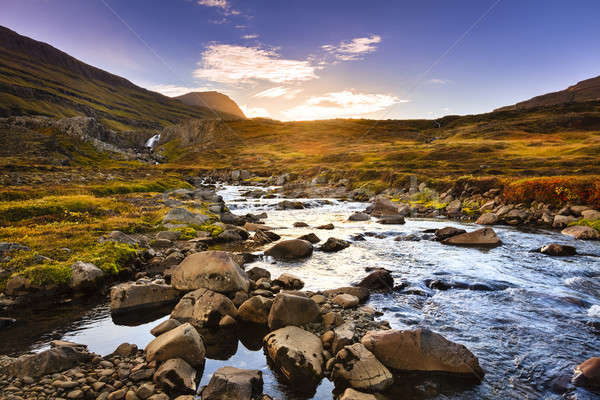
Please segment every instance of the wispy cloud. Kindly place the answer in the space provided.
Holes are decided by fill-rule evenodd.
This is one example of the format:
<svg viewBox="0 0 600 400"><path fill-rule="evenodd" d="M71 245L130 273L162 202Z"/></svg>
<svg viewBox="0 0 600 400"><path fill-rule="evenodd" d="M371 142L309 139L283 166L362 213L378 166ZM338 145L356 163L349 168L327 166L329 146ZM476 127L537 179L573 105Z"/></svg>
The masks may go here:
<svg viewBox="0 0 600 400"><path fill-rule="evenodd" d="M305 103L282 112L287 119L294 120L307 120L337 118L343 117L348 118L358 117L383 110L395 104L409 101L400 99L394 96L386 94L378 94L356 93L349 90L327 93L321 96L310 97Z"/></svg>
<svg viewBox="0 0 600 400"><path fill-rule="evenodd" d="M252 96L258 98L275 98L282 97L286 99L292 99L303 90L299 88L290 88L282 86L277 86L260 92Z"/></svg>
<svg viewBox="0 0 600 400"><path fill-rule="evenodd" d="M257 34L246 34L248 35L244 35L240 38L245 39L255 39L259 37L259 35Z"/></svg>
<svg viewBox="0 0 600 400"><path fill-rule="evenodd" d="M158 84L156 85L150 85L144 86L149 90L157 92L170 97L174 97L182 95L191 92L196 92L209 91L214 90L214 88L206 87L190 87L180 86L168 84Z"/></svg>
<svg viewBox="0 0 600 400"><path fill-rule="evenodd" d="M323 50L334 55L335 58L339 60L346 61L358 60L362 58L362 55L376 51L377 47L377 44L381 42L381 36L377 35L370 35L372 36L355 38L351 40L341 42L338 46L329 44L321 46Z"/></svg>
<svg viewBox="0 0 600 400"><path fill-rule="evenodd" d="M246 83L254 81L268 81L276 83L281 83L297 81L307 81L317 78L316 69L309 61L288 59L282 58L276 50L257 47L247 47L235 45L215 44L209 46L202 54L202 60L198 63L200 67L194 71L194 77L215 82L234 84L239 83Z"/></svg>
<svg viewBox="0 0 600 400"><path fill-rule="evenodd" d="M249 118L255 118L259 117L266 118L272 118L272 116L265 108L257 107L250 107L246 105L241 105L240 108L243 112L246 117Z"/></svg>
<svg viewBox="0 0 600 400"><path fill-rule="evenodd" d="M451 81L449 80L442 79L436 78L432 78L427 81L427 83L432 84L442 85L451 83Z"/></svg>

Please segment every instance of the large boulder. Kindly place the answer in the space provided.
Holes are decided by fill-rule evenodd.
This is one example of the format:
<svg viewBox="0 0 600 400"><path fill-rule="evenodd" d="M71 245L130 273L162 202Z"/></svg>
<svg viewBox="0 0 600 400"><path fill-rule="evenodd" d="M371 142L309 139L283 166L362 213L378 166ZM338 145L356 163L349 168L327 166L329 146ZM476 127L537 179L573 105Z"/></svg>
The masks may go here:
<svg viewBox="0 0 600 400"><path fill-rule="evenodd" d="M563 228L565 227L569 224L577 220L577 218L569 215L564 215L557 214L554 218L552 225L555 228Z"/></svg>
<svg viewBox="0 0 600 400"><path fill-rule="evenodd" d="M595 229L588 226L580 226L576 225L574 226L570 226L562 230L561 233L565 235L571 236L576 239L583 240L600 240L600 232Z"/></svg>
<svg viewBox="0 0 600 400"><path fill-rule="evenodd" d="M231 253L223 251L206 251L192 254L187 257L172 271L171 282L174 287L180 290L192 290L204 288L221 293L228 293L240 291L248 291L249 287L249 282L245 273L238 265L235 261Z"/></svg>
<svg viewBox="0 0 600 400"><path fill-rule="evenodd" d="M135 282L128 282L119 284L113 287L110 292L110 302L111 312L116 313L128 312L137 309L155 307L174 303L181 297L181 292L170 285L165 284L162 280L153 281L145 280L140 280Z"/></svg>
<svg viewBox="0 0 600 400"><path fill-rule="evenodd" d="M209 217L205 215L193 213L184 208L173 208L167 213L163 219L162 223L179 223L195 225L201 225L209 221Z"/></svg>
<svg viewBox="0 0 600 400"><path fill-rule="evenodd" d="M192 292L187 293L176 305L171 314L171 318L175 319L182 322L188 322L195 326L200 328L209 327L217 327L222 319L226 316L237 318L237 309L231 300L222 294L206 289L199 289Z"/></svg>
<svg viewBox="0 0 600 400"><path fill-rule="evenodd" d="M196 329L188 322L166 332L152 340L145 348L147 362L155 361L160 362L175 358L181 358L193 367L202 367L204 364L206 351L202 338Z"/></svg>
<svg viewBox="0 0 600 400"><path fill-rule="evenodd" d="M196 370L192 367L184 360L180 358L173 358L175 359L170 359L163 363L154 374L153 380L167 392L173 395L184 394L194 394L196 391Z"/></svg>
<svg viewBox="0 0 600 400"><path fill-rule="evenodd" d="M269 315L273 302L273 300L260 296L253 296L247 300L239 307L238 314L241 320L258 324L267 324Z"/></svg>
<svg viewBox="0 0 600 400"><path fill-rule="evenodd" d="M574 370L574 375L572 380L575 385L580 386L588 387L594 389L600 388L600 357L593 357L588 359L582 363L576 366Z"/></svg>
<svg viewBox="0 0 600 400"><path fill-rule="evenodd" d="M294 260L309 257L313 251L313 247L311 243L307 241L299 239L292 239L290 240L285 240L278 243L266 251L265 254L279 260Z"/></svg>
<svg viewBox="0 0 600 400"><path fill-rule="evenodd" d="M501 245L502 243L500 239L492 228L482 228L477 230L453 236L442 241L443 244L462 246L479 246L492 247Z"/></svg>
<svg viewBox="0 0 600 400"><path fill-rule="evenodd" d="M399 214L399 207L386 197L378 196L375 201L370 208L371 215L377 217L383 216L394 215Z"/></svg>
<svg viewBox="0 0 600 400"><path fill-rule="evenodd" d="M332 237L331 237L319 248L321 251L328 252L337 252L342 250L350 246L350 243L347 241L339 239Z"/></svg>
<svg viewBox="0 0 600 400"><path fill-rule="evenodd" d="M263 385L262 372L259 370L247 370L226 366L218 369L213 375L207 386L202 389L201 396L203 400L251 400L260 398L263 390Z"/></svg>
<svg viewBox="0 0 600 400"><path fill-rule="evenodd" d="M394 279L388 271L384 269L377 269L369 274L359 282L357 286L360 287L365 288L371 291L379 291L388 292L392 290L394 286Z"/></svg>
<svg viewBox="0 0 600 400"><path fill-rule="evenodd" d="M356 389L368 391L383 391L390 387L393 383L393 377L390 371L361 343L356 343L352 345L346 346L336 354L331 376L334 381L351 386Z"/></svg>
<svg viewBox="0 0 600 400"><path fill-rule="evenodd" d="M334 328L333 331L334 336L331 345L331 349L334 355L338 353L342 348L353 343L354 335L356 328L355 322L348 321Z"/></svg>
<svg viewBox="0 0 600 400"><path fill-rule="evenodd" d="M292 384L297 388L305 388L309 391L316 387L323 377L323 348L321 339L313 334L300 328L293 326L288 326L269 333L264 339L265 351L275 369L279 372L281 377L288 383Z"/></svg>
<svg viewBox="0 0 600 400"><path fill-rule="evenodd" d="M87 362L92 358L93 354L87 352L84 346L62 346L39 352L41 353L23 355L18 358L7 366L6 372L10 375L22 378L26 376L34 378L41 376L60 372L74 367L83 362Z"/></svg>
<svg viewBox="0 0 600 400"><path fill-rule="evenodd" d="M83 290L94 289L100 284L104 277L104 272L93 264L79 261L71 265L72 276L69 285L72 288L78 290Z"/></svg>
<svg viewBox="0 0 600 400"><path fill-rule="evenodd" d="M271 307L268 319L269 328L273 330L290 325L299 326L315 321L320 316L320 309L317 303L310 298L284 293L278 293Z"/></svg>
<svg viewBox="0 0 600 400"><path fill-rule="evenodd" d="M392 330L370 331L362 338L361 343L377 357L384 365L395 370L420 371L430 371L450 373L469 376L479 381L483 378L484 372L480 366L477 358L463 345L452 342L440 335L427 329L419 328L414 330Z"/></svg>

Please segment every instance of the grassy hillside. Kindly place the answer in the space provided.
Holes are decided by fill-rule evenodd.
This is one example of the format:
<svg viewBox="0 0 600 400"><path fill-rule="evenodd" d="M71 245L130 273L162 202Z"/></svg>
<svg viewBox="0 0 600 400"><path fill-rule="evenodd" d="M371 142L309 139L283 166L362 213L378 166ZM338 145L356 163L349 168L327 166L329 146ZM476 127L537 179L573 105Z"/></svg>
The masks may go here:
<svg viewBox="0 0 600 400"><path fill-rule="evenodd" d="M0 117L16 115L40 115L52 117L70 117L78 115L94 116L111 129L122 131L163 127L176 122L190 118L216 118L215 113L205 108L188 106L179 101L139 87L124 79L88 65L51 46L20 35L4 27L0 27Z"/></svg>
<svg viewBox="0 0 600 400"><path fill-rule="evenodd" d="M260 119L220 123L210 143L203 142L183 148L176 138L162 146L162 150L175 165L184 166L196 165L205 168L243 168L267 173L289 171L305 175L315 174L320 170L336 170L363 177L384 178L390 181L412 174L435 178L449 178L471 174L486 176L509 176L514 177L564 175L585 175L600 174L600 102L589 102L515 111L507 111L467 116L450 116L435 120L378 121L366 120L340 120L297 122L282 122Z"/></svg>

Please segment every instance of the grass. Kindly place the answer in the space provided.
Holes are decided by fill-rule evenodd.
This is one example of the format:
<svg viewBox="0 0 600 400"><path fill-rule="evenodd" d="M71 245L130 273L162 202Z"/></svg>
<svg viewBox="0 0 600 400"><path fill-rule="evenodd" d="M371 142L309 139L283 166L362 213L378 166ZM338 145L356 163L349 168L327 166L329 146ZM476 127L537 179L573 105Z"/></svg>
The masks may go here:
<svg viewBox="0 0 600 400"><path fill-rule="evenodd" d="M593 228L600 232L600 220L596 220L580 219L580 220L573 222L569 224L570 226L577 225L584 226L588 226Z"/></svg>

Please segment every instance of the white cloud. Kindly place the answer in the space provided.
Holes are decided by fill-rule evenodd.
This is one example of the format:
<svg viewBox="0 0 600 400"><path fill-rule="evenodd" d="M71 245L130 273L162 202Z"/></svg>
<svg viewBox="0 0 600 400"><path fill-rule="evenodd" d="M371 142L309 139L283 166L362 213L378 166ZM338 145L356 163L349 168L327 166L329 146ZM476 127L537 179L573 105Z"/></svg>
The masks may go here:
<svg viewBox="0 0 600 400"><path fill-rule="evenodd" d="M303 90L301 89L295 89L281 86L277 86L260 92L252 96L254 97L261 98L275 98L282 97L288 99L292 99Z"/></svg>
<svg viewBox="0 0 600 400"><path fill-rule="evenodd" d="M198 63L201 68L194 70L194 77L216 82L235 84L236 83L245 83L258 80L281 83L316 79L315 68L309 61L288 59L281 58L280 54L275 49L264 49L257 47L249 47L230 45L212 44L202 53L202 61Z"/></svg>
<svg viewBox="0 0 600 400"><path fill-rule="evenodd" d="M402 100L394 96L385 94L375 94L357 93L348 90L344 91L327 93L321 96L317 96L311 97L303 104L281 112L287 119L294 120L308 120L338 118L353 118L376 112L381 111L395 104L403 102L407 102L407 100Z"/></svg>
<svg viewBox="0 0 600 400"><path fill-rule="evenodd" d="M247 118L255 118L259 117L266 118L272 118L271 114L264 108L258 107L250 107L246 105L241 105L240 107L244 114Z"/></svg>
<svg viewBox="0 0 600 400"><path fill-rule="evenodd" d="M206 87L190 87L180 86L168 84L159 84L157 85L152 85L146 86L149 90L157 92L170 97L174 97L182 95L191 92L198 92L209 91L214 90L214 88Z"/></svg>
<svg viewBox="0 0 600 400"><path fill-rule="evenodd" d="M243 34L242 39L255 39L259 37L259 35L257 34L246 34L248 35L244 35Z"/></svg>
<svg viewBox="0 0 600 400"><path fill-rule="evenodd" d="M197 4L204 6L211 7L215 7L224 9L224 10L229 8L229 4L228 4L227 0L198 0Z"/></svg>
<svg viewBox="0 0 600 400"><path fill-rule="evenodd" d="M377 44L381 42L381 37L378 35L372 35L368 37L355 38L349 41L343 41L338 46L330 45L331 44L320 46L323 50L334 55L337 60L348 61L361 59L362 55L376 51L377 47Z"/></svg>
<svg viewBox="0 0 600 400"><path fill-rule="evenodd" d="M237 10L231 8L231 6L227 0L198 0L197 3L202 6L218 8L226 15L241 15L241 12Z"/></svg>

